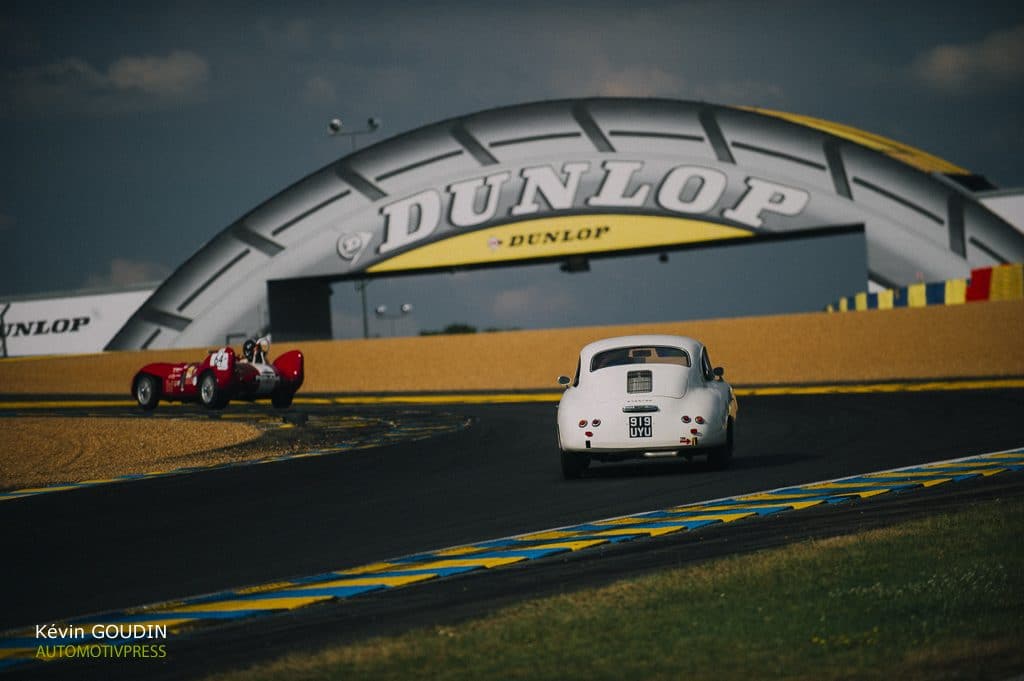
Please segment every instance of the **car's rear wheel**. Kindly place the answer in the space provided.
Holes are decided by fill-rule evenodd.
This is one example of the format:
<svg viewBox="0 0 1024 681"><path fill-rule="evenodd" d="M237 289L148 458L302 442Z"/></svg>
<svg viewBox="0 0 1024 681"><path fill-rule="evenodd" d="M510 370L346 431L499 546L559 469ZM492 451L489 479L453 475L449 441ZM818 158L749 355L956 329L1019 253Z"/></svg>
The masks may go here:
<svg viewBox="0 0 1024 681"><path fill-rule="evenodd" d="M142 374L137 377L133 389L133 394L141 408L146 411L151 411L156 407L159 401L159 385L156 378L147 374Z"/></svg>
<svg viewBox="0 0 1024 681"><path fill-rule="evenodd" d="M207 372L201 377L199 387L199 394L201 403L206 407L210 409L222 409L227 403L227 397L225 393L217 384L216 376L211 372Z"/></svg>
<svg viewBox="0 0 1024 681"><path fill-rule="evenodd" d="M585 454L581 454L574 452L568 452L563 450L561 453L561 463L563 476L566 480L579 478L586 470L589 466L590 462L590 457Z"/></svg>
<svg viewBox="0 0 1024 681"><path fill-rule="evenodd" d="M722 470L726 469L730 466L733 454L734 444L734 420L729 417L727 428L727 439L725 444L712 450L708 456L708 462L711 468L715 470Z"/></svg>

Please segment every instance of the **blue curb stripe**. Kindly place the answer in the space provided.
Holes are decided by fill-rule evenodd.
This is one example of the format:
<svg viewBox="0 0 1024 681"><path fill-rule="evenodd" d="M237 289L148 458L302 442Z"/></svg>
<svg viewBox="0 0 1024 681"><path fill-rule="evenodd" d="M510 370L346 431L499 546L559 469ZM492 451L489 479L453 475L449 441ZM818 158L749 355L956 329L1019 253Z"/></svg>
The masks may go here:
<svg viewBox="0 0 1024 681"><path fill-rule="evenodd" d="M864 499L867 504L877 493L899 493L922 488L925 483L942 484L1024 469L1024 448L941 462L735 496L535 532L396 558L365 566L312 575L253 587L227 590L153 605L67 619L66 623L139 624L183 620L180 624L168 625L168 632L178 633L202 623L258 617L309 605L308 599L339 600L486 569L491 561L519 563L596 546L631 541L657 534L691 531L711 525L719 525L793 510L797 505L812 507ZM25 650L24 657L13 657L0 661L0 671L33 661L38 645L68 645L60 640L34 639L34 629L26 628L0 634L0 650ZM298 604L266 609L251 607L267 599L296 599ZM221 604L222 610L198 612L182 610L189 607ZM424 576L406 585L387 584L393 578ZM344 580L359 580L365 584L344 585ZM446 568L436 564L455 563Z"/></svg>

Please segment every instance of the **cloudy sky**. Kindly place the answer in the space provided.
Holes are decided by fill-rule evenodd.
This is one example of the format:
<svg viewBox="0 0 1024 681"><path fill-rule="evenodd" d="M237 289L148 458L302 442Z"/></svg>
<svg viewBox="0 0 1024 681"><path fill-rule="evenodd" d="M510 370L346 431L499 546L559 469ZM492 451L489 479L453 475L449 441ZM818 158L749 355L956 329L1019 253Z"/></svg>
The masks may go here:
<svg viewBox="0 0 1024 681"><path fill-rule="evenodd" d="M658 96L770 107L840 121L913 144L986 176L999 186L1024 186L1024 5L1018 2L671 2L488 2L89 3L5 1L0 13L0 296L131 284L161 279L221 229L264 199L349 150L347 141L326 136L326 121L335 115L357 124L377 115L385 125L364 144L448 117L524 101L591 95Z"/></svg>

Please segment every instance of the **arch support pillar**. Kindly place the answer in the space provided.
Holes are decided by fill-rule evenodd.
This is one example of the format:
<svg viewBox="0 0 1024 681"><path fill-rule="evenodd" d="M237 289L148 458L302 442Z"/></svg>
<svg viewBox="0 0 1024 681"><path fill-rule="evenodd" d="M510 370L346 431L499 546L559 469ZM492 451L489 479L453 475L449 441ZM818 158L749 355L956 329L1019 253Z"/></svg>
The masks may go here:
<svg viewBox="0 0 1024 681"><path fill-rule="evenodd" d="M317 340L330 339L332 335L330 301L331 290L329 280L318 278L314 279L267 280L267 290L270 318L270 329L274 342Z"/></svg>

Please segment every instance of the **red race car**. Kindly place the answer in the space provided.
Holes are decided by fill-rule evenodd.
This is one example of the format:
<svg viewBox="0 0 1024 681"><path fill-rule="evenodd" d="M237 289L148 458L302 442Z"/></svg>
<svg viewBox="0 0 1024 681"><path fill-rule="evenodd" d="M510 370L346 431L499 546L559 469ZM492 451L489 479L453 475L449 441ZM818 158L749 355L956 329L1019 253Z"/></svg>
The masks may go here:
<svg viewBox="0 0 1024 681"><path fill-rule="evenodd" d="M231 346L211 351L206 359L196 363L152 363L145 366L134 376L131 392L141 408L148 411L154 409L162 398L171 401L197 401L212 409L221 409L232 399L252 400L269 397L275 407L285 408L291 405L294 395L303 383L304 375L303 354L297 350L286 352L272 362L268 362L269 342L266 338L246 340L243 350L243 357L238 357Z"/></svg>

